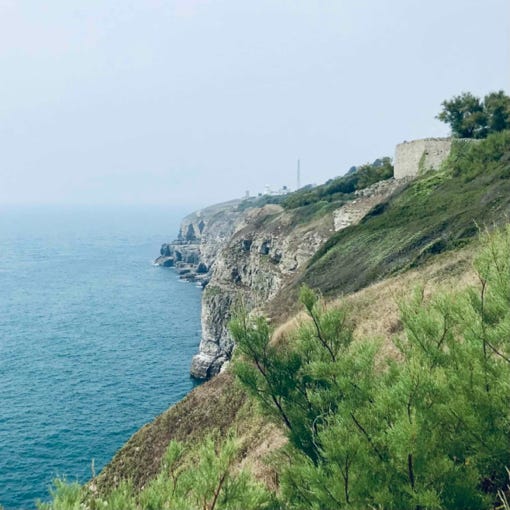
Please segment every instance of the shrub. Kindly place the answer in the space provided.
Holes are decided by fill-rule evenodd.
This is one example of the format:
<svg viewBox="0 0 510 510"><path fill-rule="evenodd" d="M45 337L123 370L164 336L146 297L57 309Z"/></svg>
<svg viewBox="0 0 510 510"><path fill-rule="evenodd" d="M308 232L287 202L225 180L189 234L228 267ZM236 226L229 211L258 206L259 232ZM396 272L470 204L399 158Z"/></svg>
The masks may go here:
<svg viewBox="0 0 510 510"><path fill-rule="evenodd" d="M287 466L282 473L282 495L291 508L341 508L348 505L354 508L486 508L495 502L507 479L505 469L510 463L508 440L510 433L510 343L510 226L483 239L485 247L475 263L481 285L466 291L438 295L427 302L419 288L409 302L401 304L401 320L406 334L394 340L400 360L387 359L380 365L377 341L352 342L352 327L345 309L326 309L320 299L308 288L302 289L301 300L311 320L299 328L295 337L279 347L271 344L269 327L261 317L251 321L245 316L238 317L230 327L238 346L234 366L239 378L268 414L285 426L290 443Z"/></svg>

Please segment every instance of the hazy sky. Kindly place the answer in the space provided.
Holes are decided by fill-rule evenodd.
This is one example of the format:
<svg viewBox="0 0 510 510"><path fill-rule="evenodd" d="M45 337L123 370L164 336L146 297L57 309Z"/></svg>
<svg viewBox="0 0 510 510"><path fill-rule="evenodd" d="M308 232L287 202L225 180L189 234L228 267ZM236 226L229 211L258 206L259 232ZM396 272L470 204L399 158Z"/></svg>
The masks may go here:
<svg viewBox="0 0 510 510"><path fill-rule="evenodd" d="M434 119L443 100L466 90L480 96L497 89L510 90L510 1L501 0L0 0L0 203L159 203L200 206L263 190L265 185L295 187L297 158L301 157L302 183L319 183L344 172L351 166L393 154L394 146L406 139L448 135L447 127Z"/></svg>

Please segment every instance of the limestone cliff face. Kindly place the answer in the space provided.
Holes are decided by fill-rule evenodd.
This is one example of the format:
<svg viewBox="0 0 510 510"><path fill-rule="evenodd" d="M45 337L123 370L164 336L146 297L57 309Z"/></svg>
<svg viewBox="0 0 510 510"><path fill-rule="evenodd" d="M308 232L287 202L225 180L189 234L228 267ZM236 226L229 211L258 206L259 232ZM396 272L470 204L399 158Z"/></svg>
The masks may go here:
<svg viewBox="0 0 510 510"><path fill-rule="evenodd" d="M241 304L249 310L253 310L268 304L286 281L294 276L332 233L333 227L332 217L324 218L311 224L296 225L293 215L283 210L280 206L270 205L260 208L247 210L230 239L219 253L213 265L209 283L204 292L202 302L202 337L199 353L192 359L191 374L198 378L207 378L218 373L222 365L231 357L233 342L226 328L236 304Z"/></svg>
<svg viewBox="0 0 510 510"><path fill-rule="evenodd" d="M226 327L236 306L240 304L252 312L262 308L270 312L271 301L284 286L298 276L319 248L334 232L360 221L370 209L387 198L402 183L390 179L361 191L355 200L317 219L305 221L299 218L296 211L287 211L276 205L267 205L263 207L242 209L237 201L217 205L189 215L183 220L177 240L162 246L161 255L155 262L165 266L174 266L182 278L201 283L204 287L201 316L202 336L198 354L192 360L191 373L195 378L206 379L219 373L222 367L232 356L233 342Z"/></svg>
<svg viewBox="0 0 510 510"><path fill-rule="evenodd" d="M403 177L397 180L391 179L380 181L369 187L355 192L356 199L335 210L333 214L334 226L336 232L351 225L359 223L364 216L374 207L383 201L399 188L403 186L410 181L411 177Z"/></svg>

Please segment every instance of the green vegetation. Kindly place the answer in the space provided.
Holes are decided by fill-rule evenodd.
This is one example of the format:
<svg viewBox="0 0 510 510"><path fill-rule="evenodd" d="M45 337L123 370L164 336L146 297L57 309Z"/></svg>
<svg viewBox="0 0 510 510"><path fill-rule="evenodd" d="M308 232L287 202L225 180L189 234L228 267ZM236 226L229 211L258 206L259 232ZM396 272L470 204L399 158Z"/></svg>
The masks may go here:
<svg viewBox="0 0 510 510"><path fill-rule="evenodd" d="M450 125L453 137L466 138L484 138L492 133L499 132L510 129L510 98L502 91L490 93L484 97L483 101L476 97L470 93L466 92L454 97L450 100L446 100L442 102L443 110L435 117Z"/></svg>
<svg viewBox="0 0 510 510"><path fill-rule="evenodd" d="M479 226L505 223L510 212L510 131L503 131L473 144L458 142L440 171L430 172L417 179L387 202L376 206L359 224L340 231L332 236L313 257L307 269L289 295L296 296L299 285L304 282L311 287L320 289L326 296L355 291L389 275L413 267L417 267L435 254L460 247L476 237Z"/></svg>
<svg viewBox="0 0 510 510"><path fill-rule="evenodd" d="M353 193L358 190L363 189L379 181L393 177L393 166L389 157L384 157L375 161L371 164L368 163L357 168L356 171L350 172L347 175L327 181L325 184L311 188L305 188L290 194L283 200L282 205L287 209L293 209L305 206L336 202L345 202L354 198Z"/></svg>
<svg viewBox="0 0 510 510"><path fill-rule="evenodd" d="M316 187L309 185L287 195L264 195L243 200L238 206L238 210L243 211L251 207L262 207L269 204L276 204L281 205L286 209L293 212L295 224L307 223L326 214L344 203L355 199L354 192L365 188L380 181L393 177L393 166L390 157L377 158L373 163L367 163L358 167L353 167L346 175L332 179Z"/></svg>
<svg viewBox="0 0 510 510"><path fill-rule="evenodd" d="M243 211L249 208L259 208L269 204L281 204L285 199L285 195L261 195L257 197L252 197L246 198L240 202L240 203L237 207L238 211Z"/></svg>
<svg viewBox="0 0 510 510"><path fill-rule="evenodd" d="M232 434L217 448L218 441L209 436L190 453L182 442L172 441L166 451L159 474L137 493L130 481L123 481L106 496L101 497L88 492L77 483L68 483L57 479L51 492L52 499L51 503L38 503L39 510L78 510L83 509L98 510L104 508L116 510L196 510L235 510L239 509L254 510L275 508L274 497L259 483L253 481L249 474L242 470L234 469L234 464L237 459L239 446Z"/></svg>
<svg viewBox="0 0 510 510"><path fill-rule="evenodd" d="M315 203L312 203L292 209L293 223L297 225L309 223L321 217L334 210L344 203L347 199L331 202L326 200L321 200ZM348 199L352 198L350 195Z"/></svg>
<svg viewBox="0 0 510 510"><path fill-rule="evenodd" d="M419 288L411 301L401 305L402 336L394 338L396 357L383 356L376 340L353 342L349 312L341 308L328 310L309 288L302 288L301 299L310 318L287 342L272 345L270 331L264 318L249 319L243 314L231 323L231 330L238 344L235 370L240 380L259 403L262 410L285 427L290 444L281 458L281 488L284 507L296 509L321 508L357 508L432 509L489 508L496 503L507 481L505 466L510 465L508 442L510 431L510 346L508 339L510 322L510 226L482 239L484 249L476 262L480 285L465 291L438 295L427 301Z"/></svg>
<svg viewBox="0 0 510 510"><path fill-rule="evenodd" d="M233 434L227 432L226 439L210 435L193 445L171 440L161 460L158 473L141 486L124 479L103 494L93 488L56 480L51 503L38 503L39 510L97 510L107 508L122 510L279 509L425 509L491 508L505 502L508 481L510 421L510 343L510 226L481 237L482 251L474 263L480 281L476 287L426 298L419 288L410 300L400 304L403 333L393 338L394 354L385 354L378 339L353 340L355 310L342 306L329 309L310 288L302 287L300 300L310 318L277 344L271 340L271 329L263 317L250 318L241 312L229 325L238 345L233 371L265 415L284 429L289 443L275 456L280 490L273 494L237 465L243 448Z"/></svg>

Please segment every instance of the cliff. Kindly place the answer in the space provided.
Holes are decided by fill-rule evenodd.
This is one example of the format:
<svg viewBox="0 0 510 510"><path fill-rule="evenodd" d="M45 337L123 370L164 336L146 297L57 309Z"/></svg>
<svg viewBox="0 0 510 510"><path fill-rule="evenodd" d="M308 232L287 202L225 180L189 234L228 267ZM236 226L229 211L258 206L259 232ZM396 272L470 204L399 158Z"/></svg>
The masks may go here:
<svg viewBox="0 0 510 510"><path fill-rule="evenodd" d="M253 202L234 201L216 205L189 215L183 220L177 240L163 245L157 263L174 266L183 279L200 282L203 287L201 322L202 333L199 351L191 361L191 375L198 379L207 379L219 373L232 354L233 344L227 326L236 307L241 305L252 313L261 312L279 324L295 311L299 287L304 283L332 297L359 290L390 275L421 265L430 257L462 246L479 233L476 225L499 221L508 204L507 183L499 174L502 170L496 165L493 172L477 173L471 177L456 175L453 169L427 173L420 178L384 179L348 194L338 192L330 183L317 188L318 202L291 207L272 204L252 208ZM458 152L449 161L450 166L458 164ZM465 151L467 146L455 145L456 151Z"/></svg>
<svg viewBox="0 0 510 510"><path fill-rule="evenodd" d="M202 334L199 352L191 361L191 376L200 379L207 379L219 373L222 367L231 357L233 345L227 326L235 307L240 304L250 311L262 310L270 316L273 301L280 291L298 278L312 257L332 234L358 222L376 205L385 200L406 182L388 179L356 192L352 200L337 207L332 207L326 213L303 218L303 210L286 210L279 205L272 204L259 207L249 207L250 202L233 201L216 205L191 214L183 220L176 240L162 245L161 255L155 262L160 265L175 268L181 278L200 283L203 287L201 322Z"/></svg>

